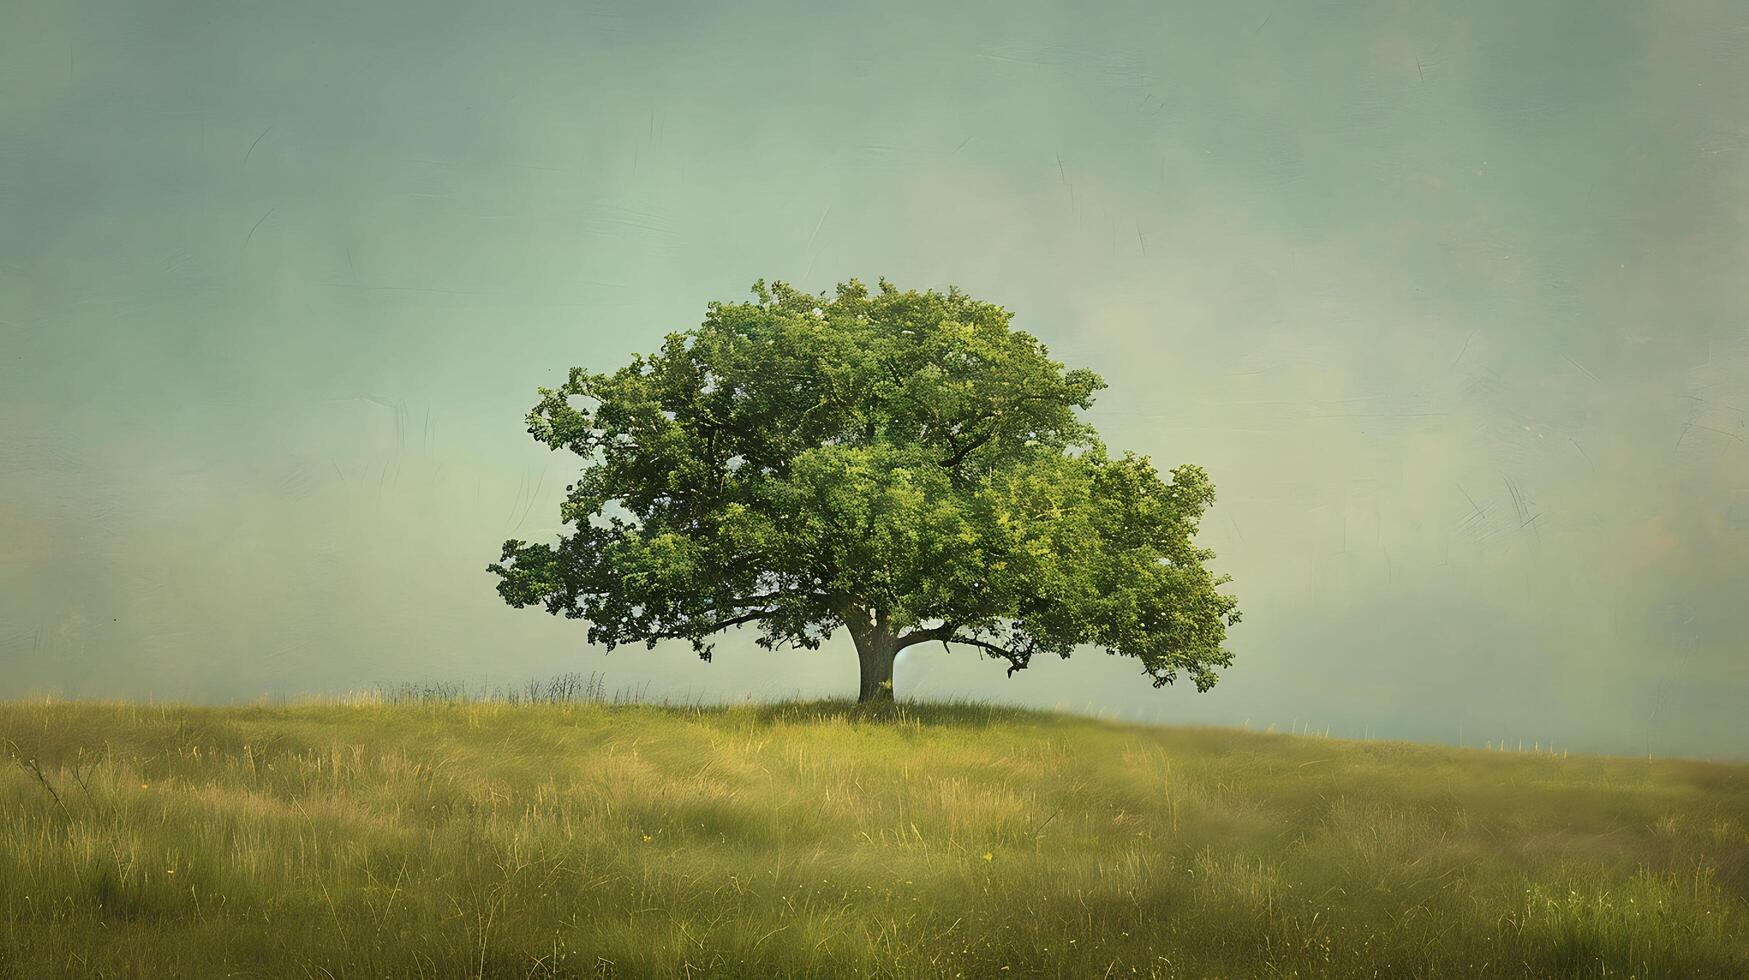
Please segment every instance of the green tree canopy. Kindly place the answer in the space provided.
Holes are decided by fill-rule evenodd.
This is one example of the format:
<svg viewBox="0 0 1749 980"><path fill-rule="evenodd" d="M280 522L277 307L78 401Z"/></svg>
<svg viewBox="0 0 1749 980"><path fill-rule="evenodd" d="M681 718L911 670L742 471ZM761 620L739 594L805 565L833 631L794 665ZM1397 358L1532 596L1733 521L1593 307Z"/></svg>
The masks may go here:
<svg viewBox="0 0 1749 980"><path fill-rule="evenodd" d="M505 601L588 621L590 641L606 645L684 639L708 662L714 635L731 627L755 626L760 646L816 649L842 625L859 651L863 701L891 699L893 659L905 647L926 642L962 645L1006 662L1011 675L1041 653L1067 656L1080 644L1135 658L1157 688L1184 674L1205 691L1232 657L1222 644L1240 613L1192 539L1215 490L1202 468L1182 464L1164 482L1145 456L1112 457L1075 410L1088 408L1104 381L1086 369L1065 370L1032 335L1011 328L1009 311L958 291L900 291L882 279L877 293L853 279L827 298L760 281L750 302L711 304L700 327L668 335L659 351L606 374L572 368L564 385L541 391L527 428L538 442L582 456L583 470L560 509L568 531L550 545L510 540L490 570Z"/></svg>

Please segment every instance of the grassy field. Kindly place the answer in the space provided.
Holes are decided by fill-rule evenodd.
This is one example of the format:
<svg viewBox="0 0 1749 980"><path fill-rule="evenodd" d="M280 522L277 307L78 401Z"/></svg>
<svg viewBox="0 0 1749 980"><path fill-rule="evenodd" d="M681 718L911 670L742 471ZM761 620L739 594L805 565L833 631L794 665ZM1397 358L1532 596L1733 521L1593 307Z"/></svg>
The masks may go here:
<svg viewBox="0 0 1749 980"><path fill-rule="evenodd" d="M838 703L699 709L572 704L364 703L210 709L82 703L0 705L0 976L19 977L1059 976L1064 977L1634 977L1749 976L1749 768L1690 762L1515 754L1201 729L1150 728L975 706L904 706L871 715Z"/></svg>

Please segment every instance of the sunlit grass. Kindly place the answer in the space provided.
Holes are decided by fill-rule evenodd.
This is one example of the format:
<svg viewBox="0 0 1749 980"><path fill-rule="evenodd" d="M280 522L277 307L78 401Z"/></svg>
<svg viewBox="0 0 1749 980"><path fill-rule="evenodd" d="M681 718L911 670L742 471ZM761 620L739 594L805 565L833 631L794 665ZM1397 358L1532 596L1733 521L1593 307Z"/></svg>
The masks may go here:
<svg viewBox="0 0 1749 980"><path fill-rule="evenodd" d="M1749 975L1749 769L1705 763L1524 755L1199 729L1148 728L972 705L907 706L871 713L837 702L688 709L606 704L597 690L511 703L399 692L337 704L213 709L77 703L0 705L0 973L11 976L510 977L605 976L1265 976L1640 977Z"/></svg>

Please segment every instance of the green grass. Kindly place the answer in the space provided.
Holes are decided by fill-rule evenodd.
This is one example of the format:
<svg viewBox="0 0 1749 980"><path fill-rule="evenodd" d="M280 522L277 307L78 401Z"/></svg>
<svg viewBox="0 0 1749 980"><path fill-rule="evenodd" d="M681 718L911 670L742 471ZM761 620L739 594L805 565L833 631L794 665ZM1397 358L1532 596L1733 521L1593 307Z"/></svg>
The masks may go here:
<svg viewBox="0 0 1749 980"><path fill-rule="evenodd" d="M1584 977L1749 976L1749 768L1693 762L1514 754L1201 729L1151 728L978 706L908 706L870 714L837 702L693 709L583 703L513 704L435 698L428 702L201 708L82 703L1 703L0 834L0 977L553 977L557 976Z"/></svg>

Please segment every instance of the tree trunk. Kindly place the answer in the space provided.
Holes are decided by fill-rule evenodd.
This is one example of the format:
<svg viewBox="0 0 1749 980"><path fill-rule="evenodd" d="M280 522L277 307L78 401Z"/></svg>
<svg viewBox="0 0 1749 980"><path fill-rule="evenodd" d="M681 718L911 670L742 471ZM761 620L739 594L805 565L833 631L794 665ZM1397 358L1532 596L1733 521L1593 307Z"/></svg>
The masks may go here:
<svg viewBox="0 0 1749 980"><path fill-rule="evenodd" d="M860 678L859 703L890 702L894 700L893 676L897 647L897 639L882 629L876 629L855 638L860 665Z"/></svg>

